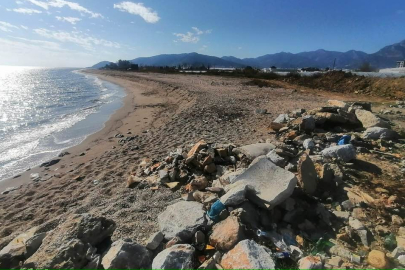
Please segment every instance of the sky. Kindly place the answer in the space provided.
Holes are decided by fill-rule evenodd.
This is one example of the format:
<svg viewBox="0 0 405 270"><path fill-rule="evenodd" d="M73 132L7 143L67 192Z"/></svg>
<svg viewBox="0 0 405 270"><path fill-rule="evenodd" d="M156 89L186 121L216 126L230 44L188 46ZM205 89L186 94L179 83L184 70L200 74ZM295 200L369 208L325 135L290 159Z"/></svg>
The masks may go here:
<svg viewBox="0 0 405 270"><path fill-rule="evenodd" d="M58 67L87 67L104 60L112 61L164 54L196 52L216 56L233 56L241 58L253 57L280 52L288 52L295 53L320 49L337 51L360 50L372 54L383 47L405 39L405 0L342 0L336 1L314 0L151 0L136 1L102 0L0 0L0 65L12 65Z"/></svg>

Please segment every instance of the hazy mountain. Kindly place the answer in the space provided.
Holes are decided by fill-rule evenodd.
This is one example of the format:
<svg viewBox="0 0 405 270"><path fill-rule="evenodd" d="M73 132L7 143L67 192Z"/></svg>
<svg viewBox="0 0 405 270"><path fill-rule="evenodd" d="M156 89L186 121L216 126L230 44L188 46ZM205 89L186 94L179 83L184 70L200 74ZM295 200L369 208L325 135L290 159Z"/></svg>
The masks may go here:
<svg viewBox="0 0 405 270"><path fill-rule="evenodd" d="M241 67L246 65L237 64L233 62L222 59L218 57L204 55L193 52L194 53L174 54L165 54L149 57L142 57L131 60L132 63L137 64L141 66L173 66L184 65L199 66L203 65L207 66L224 67Z"/></svg>
<svg viewBox="0 0 405 270"><path fill-rule="evenodd" d="M108 64L113 63L109 61L103 61L101 62L100 62L96 64L89 68L98 69L104 67Z"/></svg>
<svg viewBox="0 0 405 270"><path fill-rule="evenodd" d="M200 66L202 65L214 67L243 67L248 65L260 68L265 68L273 66L280 68L316 67L321 68L332 67L336 58L335 68L346 68L350 69L357 68L364 62L370 62L372 66L380 68L395 67L396 61L405 60L405 40L398 43L384 47L376 53L370 54L360 51L351 50L346 52L327 51L322 49L314 51L297 53L296 54L285 52L264 55L254 58L244 58L242 59L231 56L224 56L222 58L194 53L172 54L165 54L149 57L142 57L131 60L131 62L143 66L176 66L181 65ZM105 61L97 64L92 68L101 67L110 62Z"/></svg>

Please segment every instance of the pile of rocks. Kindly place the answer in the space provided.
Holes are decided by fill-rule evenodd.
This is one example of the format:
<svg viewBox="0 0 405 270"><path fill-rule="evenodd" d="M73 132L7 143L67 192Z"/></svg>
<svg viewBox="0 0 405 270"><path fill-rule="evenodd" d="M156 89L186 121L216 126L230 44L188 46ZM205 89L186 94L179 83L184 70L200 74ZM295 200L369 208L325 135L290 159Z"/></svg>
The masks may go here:
<svg viewBox="0 0 405 270"><path fill-rule="evenodd" d="M302 109L278 116L270 125L270 132L276 135L277 140L242 146L216 144L202 140L186 149L178 148L162 160L144 159L127 178L127 188L133 188L158 190L165 187L182 192L182 198L172 202L158 217L160 231L152 235L145 243L139 244L127 239L110 243L109 239L115 228L114 221L88 215L75 215L49 232L34 228L19 236L0 251L0 268L23 267L43 268L166 269L263 269L286 268L314 269L351 267L355 268L366 267L384 268L396 266L405 267L405 228L401 217L403 213L397 197L375 199L352 181L352 174L362 174L356 170L357 158L364 153L375 153L394 161L398 161L395 150L400 143L398 134L390 128L390 123L373 114L369 103L355 103L349 104L339 101L329 101L328 106L307 112ZM398 232L391 232L376 215L367 218L366 214L373 213L370 209L377 209L379 214L386 210L397 213L391 216Z"/></svg>

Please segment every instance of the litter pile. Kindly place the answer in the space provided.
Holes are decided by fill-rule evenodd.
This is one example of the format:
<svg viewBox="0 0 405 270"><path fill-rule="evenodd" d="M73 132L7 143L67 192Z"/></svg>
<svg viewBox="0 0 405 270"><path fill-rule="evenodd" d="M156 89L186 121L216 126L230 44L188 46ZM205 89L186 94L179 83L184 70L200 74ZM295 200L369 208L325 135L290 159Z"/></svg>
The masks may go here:
<svg viewBox="0 0 405 270"><path fill-rule="evenodd" d="M397 132L391 129L390 123L372 113L370 103L346 103L332 99L327 106L312 111L298 110L278 116L269 126L269 132L276 134L277 141L241 146L210 143L202 140L188 149L177 149L162 160L144 159L127 178L127 188L149 188L156 191L163 186L182 192L182 198L172 203L158 218L160 231L151 236L143 245L127 240L120 240L111 244L107 241L115 229L114 221L85 215L76 215L52 231L44 232L36 227L15 239L0 252L0 268L18 267L51 268L100 268L109 269L140 268L165 269L259 269L292 268L309 269L405 267L405 231L401 199L385 190L380 198L374 198L356 182L360 178L364 183L368 175L358 170L358 166L374 167L359 156L374 154L400 164L400 151L403 145Z"/></svg>

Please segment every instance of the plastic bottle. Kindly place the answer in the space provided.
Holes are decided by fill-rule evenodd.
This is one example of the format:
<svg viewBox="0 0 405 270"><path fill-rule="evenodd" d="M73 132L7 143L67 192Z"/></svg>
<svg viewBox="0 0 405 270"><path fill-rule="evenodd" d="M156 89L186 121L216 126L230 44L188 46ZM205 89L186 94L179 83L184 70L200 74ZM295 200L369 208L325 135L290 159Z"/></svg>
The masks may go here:
<svg viewBox="0 0 405 270"><path fill-rule="evenodd" d="M288 252L276 252L278 253L273 253L273 256L276 258L281 259L290 258L290 253Z"/></svg>

